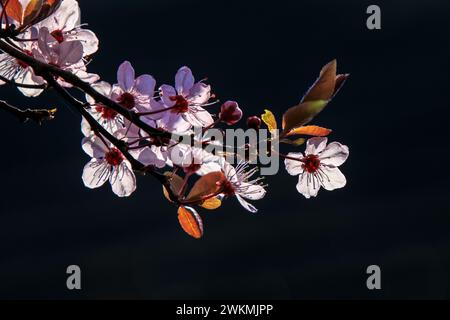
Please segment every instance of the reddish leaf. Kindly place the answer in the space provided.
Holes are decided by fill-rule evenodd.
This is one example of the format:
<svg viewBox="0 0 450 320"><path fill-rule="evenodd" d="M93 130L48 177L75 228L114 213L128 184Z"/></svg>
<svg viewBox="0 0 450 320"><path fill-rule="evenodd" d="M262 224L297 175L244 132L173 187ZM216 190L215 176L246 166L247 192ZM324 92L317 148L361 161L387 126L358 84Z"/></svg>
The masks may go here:
<svg viewBox="0 0 450 320"><path fill-rule="evenodd" d="M38 13L32 18L27 19L27 23L22 27L24 28L28 25L33 25L38 23L46 19L47 18L57 10L62 2L62 0L43 0L42 3L41 7L39 9Z"/></svg>
<svg viewBox="0 0 450 320"><path fill-rule="evenodd" d="M301 102L306 102L310 101L323 100L328 101L332 98L335 91L336 85L337 61L333 60L325 66L321 70L319 78L317 80L309 90L304 97Z"/></svg>
<svg viewBox="0 0 450 320"><path fill-rule="evenodd" d="M328 136L332 131L332 130L317 126L304 126L292 130L287 133L286 136L300 135L304 135L322 137Z"/></svg>
<svg viewBox="0 0 450 320"><path fill-rule="evenodd" d="M25 10L23 21L23 25L27 25L37 17L40 12L43 5L43 0L30 0Z"/></svg>
<svg viewBox="0 0 450 320"><path fill-rule="evenodd" d="M23 23L23 8L19 0L9 0L7 3L5 0L6 8L6 12L8 16L21 24Z"/></svg>
<svg viewBox="0 0 450 320"><path fill-rule="evenodd" d="M193 203L201 203L207 198L217 195L220 191L221 186L220 182L224 181L226 176L221 172L212 172L202 177L197 181L186 199L186 201Z"/></svg>
<svg viewBox="0 0 450 320"><path fill-rule="evenodd" d="M333 97L337 95L337 94L343 86L349 77L351 75L347 74L341 74L336 77L335 91L334 89Z"/></svg>
<svg viewBox="0 0 450 320"><path fill-rule="evenodd" d="M296 106L289 109L283 116L283 134L284 136L289 133L292 129L298 128L308 123L319 113L326 107L328 101L324 100L320 100L316 101L311 101L302 103Z"/></svg>
<svg viewBox="0 0 450 320"><path fill-rule="evenodd" d="M201 218L198 214L193 208L189 207L180 206L178 210L178 219L180 224L184 231L192 237L196 239L200 239L203 235L203 223Z"/></svg>
<svg viewBox="0 0 450 320"><path fill-rule="evenodd" d="M182 187L184 179L179 176L171 172L166 172L165 175L169 178L170 186L171 190L173 194L178 194L180 191ZM163 186L163 191L164 195L168 201L173 202L170 197L169 193L165 186Z"/></svg>

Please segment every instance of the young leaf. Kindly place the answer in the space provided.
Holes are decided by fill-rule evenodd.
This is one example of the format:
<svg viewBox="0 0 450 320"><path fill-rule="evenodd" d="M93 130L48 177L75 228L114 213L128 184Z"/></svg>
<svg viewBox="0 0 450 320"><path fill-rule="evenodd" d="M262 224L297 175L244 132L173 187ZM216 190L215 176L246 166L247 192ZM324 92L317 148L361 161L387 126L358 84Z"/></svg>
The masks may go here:
<svg viewBox="0 0 450 320"><path fill-rule="evenodd" d="M318 114L325 108L328 103L328 100L319 100L315 101L305 102L291 108L284 114L283 119L283 134L286 135L292 130L302 126L308 123Z"/></svg>
<svg viewBox="0 0 450 320"><path fill-rule="evenodd" d="M205 198L211 197L220 193L221 182L225 180L225 175L221 172L212 172L200 178L195 184L190 192L188 196L185 200L189 202L196 203L194 202L202 203Z"/></svg>
<svg viewBox="0 0 450 320"><path fill-rule="evenodd" d="M37 17L40 12L43 5L43 0L30 0L25 10L23 21L23 25L27 25L31 22Z"/></svg>
<svg viewBox="0 0 450 320"><path fill-rule="evenodd" d="M341 74L336 77L336 82L334 91L333 95L333 99L334 98L343 86L347 80L349 78L350 74Z"/></svg>
<svg viewBox="0 0 450 320"><path fill-rule="evenodd" d="M332 130L317 126L302 126L304 127L299 127L292 130L287 133L286 136L300 135L304 135L320 137L324 137L329 135L332 131Z"/></svg>
<svg viewBox="0 0 450 320"><path fill-rule="evenodd" d="M23 9L22 5L19 0L9 0L7 3L5 0L6 8L6 12L8 16L21 24L23 23Z"/></svg>
<svg viewBox="0 0 450 320"><path fill-rule="evenodd" d="M198 214L193 208L189 207L180 206L178 210L178 219L181 226L186 233L192 237L196 239L200 239L203 235L203 223L201 218Z"/></svg>
<svg viewBox="0 0 450 320"><path fill-rule="evenodd" d="M28 20L27 18L27 23L23 25L24 28L29 25L33 25L38 23L46 19L47 18L57 10L62 2L62 0L42 0L42 4L40 7L38 12L32 18L30 14L30 16Z"/></svg>
<svg viewBox="0 0 450 320"><path fill-rule="evenodd" d="M270 132L271 132L277 129L277 124L276 119L273 113L269 110L265 110L265 114L262 115L261 118L263 121L267 126Z"/></svg>
<svg viewBox="0 0 450 320"><path fill-rule="evenodd" d="M167 172L163 174L165 175L169 178L171 190L173 194L178 194L182 187L184 179L179 176L171 172ZM169 202L173 202L170 198L169 192L168 191L164 185L163 187L163 191L164 195Z"/></svg>
<svg viewBox="0 0 450 320"><path fill-rule="evenodd" d="M304 97L301 102L307 102L311 101L322 100L329 101L333 96L335 91L336 85L337 61L333 60L322 68L321 72L319 77L313 85L308 91Z"/></svg>
<svg viewBox="0 0 450 320"><path fill-rule="evenodd" d="M222 203L223 202L219 199L215 197L214 197L204 201L200 206L205 209L210 210L215 210L221 207Z"/></svg>
<svg viewBox="0 0 450 320"><path fill-rule="evenodd" d="M303 145L306 141L306 139L302 138L300 138L295 140L285 139L281 139L280 142L294 146L298 147L299 146Z"/></svg>

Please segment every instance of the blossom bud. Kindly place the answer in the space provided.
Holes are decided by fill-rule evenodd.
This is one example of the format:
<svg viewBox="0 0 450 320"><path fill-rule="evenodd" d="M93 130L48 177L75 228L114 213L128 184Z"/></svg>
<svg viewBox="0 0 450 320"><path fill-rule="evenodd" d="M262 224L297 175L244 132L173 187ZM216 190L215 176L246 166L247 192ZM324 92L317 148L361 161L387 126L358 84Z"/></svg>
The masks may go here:
<svg viewBox="0 0 450 320"><path fill-rule="evenodd" d="M242 111L239 107L238 103L233 101L227 101L222 105L220 114L219 115L220 121L224 122L229 125L233 125L240 121L243 115Z"/></svg>
<svg viewBox="0 0 450 320"><path fill-rule="evenodd" d="M252 116L247 119L247 126L252 129L259 130L262 124L262 120L258 117L256 116Z"/></svg>

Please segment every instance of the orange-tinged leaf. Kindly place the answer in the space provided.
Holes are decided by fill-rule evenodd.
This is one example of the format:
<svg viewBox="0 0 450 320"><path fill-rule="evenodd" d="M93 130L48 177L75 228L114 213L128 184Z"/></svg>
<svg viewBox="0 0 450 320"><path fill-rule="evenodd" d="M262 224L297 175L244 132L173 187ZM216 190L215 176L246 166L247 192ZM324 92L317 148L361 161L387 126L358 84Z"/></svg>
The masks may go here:
<svg viewBox="0 0 450 320"><path fill-rule="evenodd" d="M19 0L9 0L6 5L6 12L8 16L21 24L23 23L23 9L22 5Z"/></svg>
<svg viewBox="0 0 450 320"><path fill-rule="evenodd" d="M271 132L277 129L277 123L276 119L274 115L271 111L266 109L264 114L260 116L263 121L267 126L270 132Z"/></svg>
<svg viewBox="0 0 450 320"><path fill-rule="evenodd" d="M316 101L311 101L302 103L289 109L283 116L283 135L285 135L294 129L305 125L310 122L313 118L325 108L329 101L323 100L318 100Z"/></svg>
<svg viewBox="0 0 450 320"><path fill-rule="evenodd" d="M190 207L180 206L178 210L178 219L181 226L186 233L192 237L196 239L200 239L203 235L203 223L201 218L198 214L194 209Z"/></svg>
<svg viewBox="0 0 450 320"><path fill-rule="evenodd" d="M163 174L166 175L169 179L171 190L173 194L178 194L182 187L183 183L183 178L171 172L167 172ZM163 191L164 195L168 201L173 202L170 197L169 193L165 186L163 186Z"/></svg>
<svg viewBox="0 0 450 320"><path fill-rule="evenodd" d="M324 100L328 101L331 100L334 94L336 86L337 70L337 61L333 60L322 68L321 72L319 77L303 98L301 102L306 102L320 100Z"/></svg>
<svg viewBox="0 0 450 320"><path fill-rule="evenodd" d="M212 172L200 178L195 184L186 199L186 201L194 203L195 202L202 203L205 199L216 195L220 192L222 187L220 182L224 181L226 176L221 172Z"/></svg>
<svg viewBox="0 0 450 320"><path fill-rule="evenodd" d="M332 130L318 126L314 126L312 125L310 126L305 126L293 129L286 134L286 136L300 135L304 135L322 137L328 136L332 131Z"/></svg>
<svg viewBox="0 0 450 320"><path fill-rule="evenodd" d="M23 21L23 25L27 25L36 18L40 11L43 5L43 0L30 0L25 10Z"/></svg>
<svg viewBox="0 0 450 320"><path fill-rule="evenodd" d="M204 201L200 206L205 209L210 210L215 210L221 207L222 203L223 202L219 199L215 197L214 197Z"/></svg>

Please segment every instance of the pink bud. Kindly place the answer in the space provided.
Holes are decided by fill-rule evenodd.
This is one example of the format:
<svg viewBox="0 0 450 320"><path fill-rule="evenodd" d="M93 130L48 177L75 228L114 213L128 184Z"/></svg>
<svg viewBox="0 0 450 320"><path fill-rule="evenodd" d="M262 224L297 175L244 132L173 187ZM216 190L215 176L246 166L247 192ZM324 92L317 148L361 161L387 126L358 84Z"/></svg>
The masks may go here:
<svg viewBox="0 0 450 320"><path fill-rule="evenodd" d="M227 101L222 105L220 114L219 115L220 121L227 123L229 125L233 125L240 121L243 115L242 111L239 107L238 103L234 101Z"/></svg>
<svg viewBox="0 0 450 320"><path fill-rule="evenodd" d="M258 117L256 116L252 116L247 119L247 126L252 129L259 130L262 124L262 120Z"/></svg>

